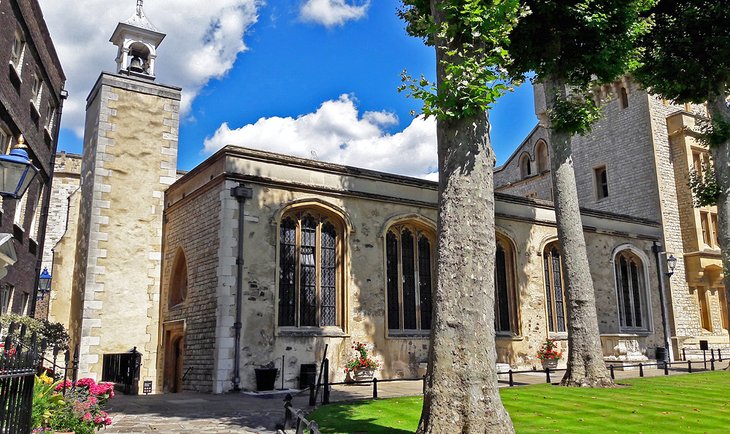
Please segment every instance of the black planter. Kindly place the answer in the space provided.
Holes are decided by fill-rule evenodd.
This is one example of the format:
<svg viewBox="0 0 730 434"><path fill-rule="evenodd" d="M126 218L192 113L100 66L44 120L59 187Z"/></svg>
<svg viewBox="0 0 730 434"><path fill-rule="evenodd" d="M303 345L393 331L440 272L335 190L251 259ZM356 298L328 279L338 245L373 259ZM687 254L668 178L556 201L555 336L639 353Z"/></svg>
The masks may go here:
<svg viewBox="0 0 730 434"><path fill-rule="evenodd" d="M278 368L255 368L257 391L264 391L273 390L278 372Z"/></svg>

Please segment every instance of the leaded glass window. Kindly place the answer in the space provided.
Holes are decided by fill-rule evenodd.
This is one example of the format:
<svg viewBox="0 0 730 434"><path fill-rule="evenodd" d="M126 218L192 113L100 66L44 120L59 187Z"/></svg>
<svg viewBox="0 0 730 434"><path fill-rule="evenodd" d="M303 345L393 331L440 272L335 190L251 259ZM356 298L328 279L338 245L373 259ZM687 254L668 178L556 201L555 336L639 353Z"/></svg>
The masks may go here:
<svg viewBox="0 0 730 434"><path fill-rule="evenodd" d="M615 270L617 289L619 317L621 329L642 330L648 330L647 312L646 287L643 265L639 257L629 250L625 250L616 254L615 261Z"/></svg>
<svg viewBox="0 0 730 434"><path fill-rule="evenodd" d="M545 249L543 253L546 305L548 328L549 332L566 332L566 310L562 268L561 253L556 243L550 243Z"/></svg>
<svg viewBox="0 0 730 434"><path fill-rule="evenodd" d="M432 304L432 280L434 264L434 257L435 237L432 231L413 224L398 224L388 230L385 241L387 297L387 319L388 329L392 331L407 331L430 330L431 326Z"/></svg>
<svg viewBox="0 0 730 434"><path fill-rule="evenodd" d="M342 272L341 248L342 225L334 216L311 209L289 212L281 221L279 239L279 326L305 327L337 326L342 324L338 310L342 303L339 291L342 287L341 280Z"/></svg>
<svg viewBox="0 0 730 434"><path fill-rule="evenodd" d="M517 300L515 288L512 246L508 240L498 236L496 243L495 266L494 278L495 286L495 327L496 331L505 332L518 333L517 307Z"/></svg>

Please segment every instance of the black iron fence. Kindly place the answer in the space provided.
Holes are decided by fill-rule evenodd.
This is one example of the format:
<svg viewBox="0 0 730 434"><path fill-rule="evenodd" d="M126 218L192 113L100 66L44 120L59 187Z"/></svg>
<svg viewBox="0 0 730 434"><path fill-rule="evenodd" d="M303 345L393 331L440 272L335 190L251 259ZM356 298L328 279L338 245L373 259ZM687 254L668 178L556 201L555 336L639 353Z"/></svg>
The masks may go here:
<svg viewBox="0 0 730 434"><path fill-rule="evenodd" d="M141 361L142 354L134 347L132 351L125 353L107 354L103 354L102 381L115 383L115 388L125 394L135 395L139 395L139 384Z"/></svg>
<svg viewBox="0 0 730 434"><path fill-rule="evenodd" d="M33 398L34 378L44 350L44 343L38 342L34 332L28 340L26 325L10 324L4 334L3 346L0 350L0 433L7 434L28 434L31 430L32 402ZM2 325L0 325L0 336L3 335Z"/></svg>
<svg viewBox="0 0 730 434"><path fill-rule="evenodd" d="M277 432L282 433L286 433L288 429L293 429L296 434L303 434L306 428L310 434L320 434L318 424L314 421L307 420L305 416L305 412L292 406L292 396L287 394L284 401L285 415L283 424L277 427Z"/></svg>

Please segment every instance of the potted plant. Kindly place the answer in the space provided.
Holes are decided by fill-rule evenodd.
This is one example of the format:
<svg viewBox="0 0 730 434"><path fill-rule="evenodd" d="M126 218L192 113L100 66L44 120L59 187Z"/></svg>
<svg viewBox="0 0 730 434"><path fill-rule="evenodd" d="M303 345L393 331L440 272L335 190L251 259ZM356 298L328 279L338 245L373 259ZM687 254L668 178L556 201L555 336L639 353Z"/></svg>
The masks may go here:
<svg viewBox="0 0 730 434"><path fill-rule="evenodd" d="M273 390L277 376L278 372L278 368L274 368L274 362L270 363L259 368L255 368L255 375L256 379L257 391L266 391Z"/></svg>
<svg viewBox="0 0 730 434"><path fill-rule="evenodd" d="M344 371L349 377L351 374L355 381L367 381L372 380L375 369L379 367L377 360L376 360L368 355L368 347L366 344L359 342L353 342L352 348L357 352L355 356L349 359L345 365Z"/></svg>
<svg viewBox="0 0 730 434"><path fill-rule="evenodd" d="M558 350L558 346L555 340L551 339L547 339L542 345L537 354L537 356L542 362L543 369L556 369L558 362L562 356L562 352Z"/></svg>

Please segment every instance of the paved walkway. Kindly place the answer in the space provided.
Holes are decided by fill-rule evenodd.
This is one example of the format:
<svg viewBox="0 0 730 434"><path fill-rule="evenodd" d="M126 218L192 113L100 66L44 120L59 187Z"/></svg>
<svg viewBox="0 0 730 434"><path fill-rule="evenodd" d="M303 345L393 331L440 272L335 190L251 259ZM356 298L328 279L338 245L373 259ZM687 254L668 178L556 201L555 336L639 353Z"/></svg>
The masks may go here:
<svg viewBox="0 0 730 434"><path fill-rule="evenodd" d="M147 434L155 433L174 434L216 433L223 434L275 433L275 426L283 420L283 398L287 392L256 395L243 393L218 395L184 392L186 393L143 396L132 396L118 395L109 402L109 410L114 422L104 433ZM378 384L378 397L383 398L399 396L421 395L423 386L421 381L400 381L396 382L382 382ZM330 397L332 402L372 398L372 385L333 386ZM536 371L524 374L515 374L514 379L516 385L545 383L545 372ZM308 392L294 395L293 406L308 411ZM639 377L638 369L626 371L615 370L616 380ZM648 366L643 372L646 377L665 375L663 370ZM672 369L669 375L680 375L686 372L686 364L683 369ZM551 378L554 383L562 378L564 372L556 372ZM507 387L507 375L502 373L500 387ZM703 363L693 363L693 369L698 371L703 368ZM729 366L726 361L715 366L718 370Z"/></svg>

